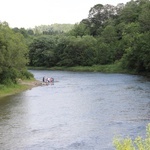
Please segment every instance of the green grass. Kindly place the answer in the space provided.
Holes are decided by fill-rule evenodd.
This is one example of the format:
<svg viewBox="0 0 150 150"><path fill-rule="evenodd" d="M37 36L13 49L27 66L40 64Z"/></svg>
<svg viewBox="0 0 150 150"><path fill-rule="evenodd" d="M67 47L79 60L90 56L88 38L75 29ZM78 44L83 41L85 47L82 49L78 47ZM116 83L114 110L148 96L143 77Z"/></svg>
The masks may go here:
<svg viewBox="0 0 150 150"><path fill-rule="evenodd" d="M1 97L5 96L10 95L21 92L22 91L27 89L29 87L26 85L15 84L11 85L7 86L9 85L4 85L0 84L0 97Z"/></svg>
<svg viewBox="0 0 150 150"><path fill-rule="evenodd" d="M37 67L31 66L27 66L27 69L32 70L46 70L48 68L44 67Z"/></svg>
<svg viewBox="0 0 150 150"><path fill-rule="evenodd" d="M99 65L87 66L83 66L67 67L57 67L57 66L49 68L43 67L28 67L28 69L39 70L58 70L73 71L80 71L93 72L97 72L112 73L132 73L130 72L129 71L122 68L120 64L121 63L114 63L116 64L104 65Z"/></svg>
<svg viewBox="0 0 150 150"><path fill-rule="evenodd" d="M0 97L1 97L5 96L10 95L21 92L22 91L27 90L29 87L29 85L17 83L18 84L12 84L8 85L0 84ZM26 79L22 81L24 82L31 82L36 80L33 78L29 79Z"/></svg>
<svg viewBox="0 0 150 150"><path fill-rule="evenodd" d="M110 64L112 65L99 65L87 66L81 67L83 66L72 67L68 68L68 70L77 71L84 71L97 72L112 73L125 73L125 70L121 69L120 66L119 66L115 64Z"/></svg>

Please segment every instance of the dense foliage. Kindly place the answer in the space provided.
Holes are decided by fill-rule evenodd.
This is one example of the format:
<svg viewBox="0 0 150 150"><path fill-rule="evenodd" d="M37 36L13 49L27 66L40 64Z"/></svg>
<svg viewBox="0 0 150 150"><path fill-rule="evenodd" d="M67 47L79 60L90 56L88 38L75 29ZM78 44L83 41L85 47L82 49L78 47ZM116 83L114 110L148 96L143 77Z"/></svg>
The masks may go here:
<svg viewBox="0 0 150 150"><path fill-rule="evenodd" d="M54 23L56 24L46 25L36 26L33 30L35 34L41 34L52 35L56 35L65 33L71 30L72 28L73 30L74 25L72 24L60 24Z"/></svg>
<svg viewBox="0 0 150 150"><path fill-rule="evenodd" d="M28 49L24 40L24 38L21 34L17 33L14 33L9 27L7 23L5 22L0 24L0 84L7 84L16 83L16 79L25 77L27 78L31 76L26 70L25 67L28 61L27 57L28 53Z"/></svg>
<svg viewBox="0 0 150 150"><path fill-rule="evenodd" d="M79 24L75 24L73 29L68 32L64 35L57 34L49 35L43 37L43 33L35 38L31 44L29 53L30 59L30 65L35 66L44 66L48 67L57 66L90 66L100 64L100 65L107 64L111 64L119 61L122 63L122 67L126 69L133 70L137 72L150 72L150 46L149 42L150 36L150 0L142 0L134 1L132 0L125 5L123 4L119 4L116 6L110 5L106 5L98 4L91 8L89 12L88 18L82 20Z"/></svg>
<svg viewBox="0 0 150 150"><path fill-rule="evenodd" d="M88 17L84 19L79 23L74 25L66 24L62 24L44 25L38 26L33 29L16 28L10 29L7 23L1 23L0 26L0 83L10 82L16 82L16 79L24 74L25 76L29 76L27 72L24 70L29 58L29 66L41 66L45 67L62 66L66 67L83 66L105 65L117 63L121 64L122 68L136 72L141 73L141 72L148 73L150 72L150 41L149 43L150 35L150 0L140 0L134 1L132 0L126 4L118 4L118 6L97 4L90 9Z"/></svg>
<svg viewBox="0 0 150 150"><path fill-rule="evenodd" d="M121 140L117 138L114 139L114 145L116 149L117 150L149 150L150 148L150 125L149 123L146 129L146 137L144 140L143 138L139 136L134 140L133 140L130 138L126 138L122 140Z"/></svg>

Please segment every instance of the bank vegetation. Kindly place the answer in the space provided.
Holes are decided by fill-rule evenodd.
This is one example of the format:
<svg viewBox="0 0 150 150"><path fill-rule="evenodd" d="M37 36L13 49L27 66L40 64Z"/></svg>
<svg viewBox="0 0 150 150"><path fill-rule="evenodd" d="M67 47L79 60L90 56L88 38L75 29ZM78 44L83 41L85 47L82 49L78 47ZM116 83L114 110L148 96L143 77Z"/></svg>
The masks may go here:
<svg viewBox="0 0 150 150"><path fill-rule="evenodd" d="M5 86L7 87L18 84L17 81L19 79L23 80L33 78L33 75L27 71L27 66L54 69L60 69L78 71L91 71L112 72L129 73L144 74L148 75L150 72L150 41L149 43L150 35L150 0L140 0L134 1L132 0L125 4L121 3L115 6L109 4L105 5L99 4L94 5L89 11L87 18L83 18L79 23L73 25L71 24L58 24L37 26L33 29L15 28L10 28L8 22L1 22L0 25L0 92Z"/></svg>

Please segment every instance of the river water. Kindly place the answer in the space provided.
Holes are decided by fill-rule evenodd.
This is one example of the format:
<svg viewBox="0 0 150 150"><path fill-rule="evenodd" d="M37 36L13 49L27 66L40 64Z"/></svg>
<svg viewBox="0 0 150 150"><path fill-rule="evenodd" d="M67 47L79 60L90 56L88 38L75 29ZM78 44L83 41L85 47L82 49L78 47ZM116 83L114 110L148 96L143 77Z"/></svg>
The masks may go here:
<svg viewBox="0 0 150 150"><path fill-rule="evenodd" d="M54 77L55 81L54 85L42 86L36 87L18 94L12 96L8 96L0 99L0 150L114 150L113 139L116 136L124 137L129 136L133 139L139 135L145 138L145 129L150 120L150 82L143 77L134 75L114 74L95 73L83 72L52 71L41 71L31 70L35 77L37 79L42 81L43 76Z"/></svg>

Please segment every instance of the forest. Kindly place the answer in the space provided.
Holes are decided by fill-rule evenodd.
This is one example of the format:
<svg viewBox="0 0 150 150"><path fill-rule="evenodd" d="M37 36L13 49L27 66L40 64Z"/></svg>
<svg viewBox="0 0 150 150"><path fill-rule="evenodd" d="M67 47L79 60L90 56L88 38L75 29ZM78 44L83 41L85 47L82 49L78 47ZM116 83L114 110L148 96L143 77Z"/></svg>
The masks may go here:
<svg viewBox="0 0 150 150"><path fill-rule="evenodd" d="M15 28L10 28L7 22L1 22L0 25L0 84L15 83L17 78L30 78L32 75L27 71L26 66L43 67L48 67L48 68L56 66L61 67L86 66L118 64L124 69L131 70L138 74L142 73L149 74L150 70L150 0L132 0L125 4L121 3L116 6L107 4L107 5L98 4L90 8L87 18L83 18L80 22L73 25L71 24L58 24L37 26L33 29Z"/></svg>

